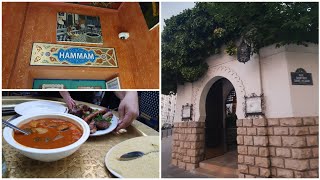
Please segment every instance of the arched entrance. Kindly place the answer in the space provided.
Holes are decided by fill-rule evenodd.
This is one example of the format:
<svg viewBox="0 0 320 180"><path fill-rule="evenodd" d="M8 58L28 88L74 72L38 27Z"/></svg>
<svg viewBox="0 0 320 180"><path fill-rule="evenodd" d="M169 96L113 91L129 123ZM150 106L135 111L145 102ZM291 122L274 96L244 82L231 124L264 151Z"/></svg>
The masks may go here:
<svg viewBox="0 0 320 180"><path fill-rule="evenodd" d="M236 129L236 118L237 120L236 111L237 101L236 92L231 82L225 78L220 78L211 86L208 92L205 103L206 114L205 125L205 159L208 159L223 155L227 152L236 150L237 145L236 138L237 134Z"/></svg>

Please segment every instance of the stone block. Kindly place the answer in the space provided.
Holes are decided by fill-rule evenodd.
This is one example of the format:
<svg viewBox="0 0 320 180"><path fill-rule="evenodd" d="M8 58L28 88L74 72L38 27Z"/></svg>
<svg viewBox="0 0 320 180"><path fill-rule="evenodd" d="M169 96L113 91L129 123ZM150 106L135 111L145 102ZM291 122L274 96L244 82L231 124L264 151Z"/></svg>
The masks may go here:
<svg viewBox="0 0 320 180"><path fill-rule="evenodd" d="M269 152L270 156L276 156L275 149L275 147L269 147L268 150L269 148Z"/></svg>
<svg viewBox="0 0 320 180"><path fill-rule="evenodd" d="M303 160L289 159L285 159L285 168L297 170L301 171L306 170L307 170L311 167L309 167L309 163L308 160Z"/></svg>
<svg viewBox="0 0 320 180"><path fill-rule="evenodd" d="M314 117L315 123L315 125L319 125L319 117L317 116L318 117Z"/></svg>
<svg viewBox="0 0 320 180"><path fill-rule="evenodd" d="M179 134L173 134L173 139L175 140L179 140Z"/></svg>
<svg viewBox="0 0 320 180"><path fill-rule="evenodd" d="M177 159L172 159L171 162L172 165L177 166L178 164L178 163Z"/></svg>
<svg viewBox="0 0 320 180"><path fill-rule="evenodd" d="M256 135L257 134L256 130L257 132L257 128L247 128L247 135Z"/></svg>
<svg viewBox="0 0 320 180"><path fill-rule="evenodd" d="M271 162L271 166L274 167L284 168L284 160L282 158L272 157L270 158Z"/></svg>
<svg viewBox="0 0 320 180"><path fill-rule="evenodd" d="M241 144L240 145L244 143L243 136L239 135L237 137L237 144Z"/></svg>
<svg viewBox="0 0 320 180"><path fill-rule="evenodd" d="M267 129L266 127L260 127L258 128L257 129L257 135L267 135L268 134Z"/></svg>
<svg viewBox="0 0 320 180"><path fill-rule="evenodd" d="M239 173L241 173L248 174L248 166L247 165L239 164L238 165L238 169Z"/></svg>
<svg viewBox="0 0 320 180"><path fill-rule="evenodd" d="M274 134L275 135L288 135L289 133L288 127L275 127L273 128Z"/></svg>
<svg viewBox="0 0 320 180"><path fill-rule="evenodd" d="M312 151L313 157L320 157L318 156L319 152L319 148L312 148Z"/></svg>
<svg viewBox="0 0 320 180"><path fill-rule="evenodd" d="M255 161L254 162L254 157L252 156L244 156L244 164L253 165L254 165Z"/></svg>
<svg viewBox="0 0 320 180"><path fill-rule="evenodd" d="M300 149L301 148L297 149L293 149L291 150L292 152L292 158L298 159L302 159L311 158L313 156L312 153L312 149L310 148L304 149Z"/></svg>
<svg viewBox="0 0 320 180"><path fill-rule="evenodd" d="M275 118L269 118L271 119L267 119L268 125L269 126L279 126L279 119Z"/></svg>
<svg viewBox="0 0 320 180"><path fill-rule="evenodd" d="M283 118L278 122L280 122L280 126L301 126L303 125L302 118Z"/></svg>
<svg viewBox="0 0 320 180"><path fill-rule="evenodd" d="M260 176L262 177L266 177L264 178L269 177L271 176L271 172L270 169L266 168L259 168L260 170Z"/></svg>
<svg viewBox="0 0 320 180"><path fill-rule="evenodd" d="M319 167L319 160L317 157L316 159L312 159L308 160L310 161L310 169L318 169Z"/></svg>
<svg viewBox="0 0 320 180"><path fill-rule="evenodd" d="M269 168L271 169L271 175L272 177L276 177L277 175L277 168L273 167Z"/></svg>
<svg viewBox="0 0 320 180"><path fill-rule="evenodd" d="M269 156L269 152L268 148L264 147L259 147L259 156L265 157Z"/></svg>
<svg viewBox="0 0 320 180"><path fill-rule="evenodd" d="M237 127L242 127L242 126L243 122L242 124L243 120L241 119L237 119L236 122Z"/></svg>
<svg viewBox="0 0 320 180"><path fill-rule="evenodd" d="M310 178L319 178L318 175L319 170L310 170L312 171L307 171L305 177Z"/></svg>
<svg viewBox="0 0 320 180"><path fill-rule="evenodd" d="M192 132L191 128L186 128L185 133L187 134L191 134Z"/></svg>
<svg viewBox="0 0 320 180"><path fill-rule="evenodd" d="M314 134L314 135L319 133L318 130L319 132L319 127L317 126L310 126L309 129L310 134Z"/></svg>
<svg viewBox="0 0 320 180"><path fill-rule="evenodd" d="M307 146L318 146L318 137L316 136L307 136L306 138L307 142Z"/></svg>
<svg viewBox="0 0 320 180"><path fill-rule="evenodd" d="M249 174L254 175L259 175L259 168L254 166L249 166Z"/></svg>
<svg viewBox="0 0 320 180"><path fill-rule="evenodd" d="M183 158L183 162L190 163L190 157L188 156L184 156Z"/></svg>
<svg viewBox="0 0 320 180"><path fill-rule="evenodd" d="M240 135L246 135L246 128L242 127L238 127L240 128L237 128L237 134Z"/></svg>
<svg viewBox="0 0 320 180"><path fill-rule="evenodd" d="M254 136L254 145L257 146L267 146L268 144L268 137L266 136Z"/></svg>
<svg viewBox="0 0 320 180"><path fill-rule="evenodd" d="M269 145L272 146L281 146L282 145L281 140L281 136L269 136Z"/></svg>
<svg viewBox="0 0 320 180"><path fill-rule="evenodd" d="M192 170L198 167L196 166L198 165L191 163L186 163L186 169L187 171Z"/></svg>
<svg viewBox="0 0 320 180"><path fill-rule="evenodd" d="M245 175L241 173L239 173L238 176L238 178L245 178Z"/></svg>
<svg viewBox="0 0 320 180"><path fill-rule="evenodd" d="M253 137L251 136L244 136L244 145L253 145Z"/></svg>
<svg viewBox="0 0 320 180"><path fill-rule="evenodd" d="M198 141L199 140L197 134L188 134L186 138L186 141Z"/></svg>
<svg viewBox="0 0 320 180"><path fill-rule="evenodd" d="M182 148L180 151L181 154L183 155L187 155L187 149L186 148Z"/></svg>
<svg viewBox="0 0 320 180"><path fill-rule="evenodd" d="M290 135L305 135L309 134L309 132L308 127L291 127L289 128L290 132Z"/></svg>
<svg viewBox="0 0 320 180"><path fill-rule="evenodd" d="M247 174L246 173L245 178L255 178L257 176Z"/></svg>
<svg viewBox="0 0 320 180"><path fill-rule="evenodd" d="M274 134L273 131L273 127L267 127L267 135L273 135Z"/></svg>
<svg viewBox="0 0 320 180"><path fill-rule="evenodd" d="M284 178L293 178L294 176L293 175L293 171L291 170L285 169L277 168L277 177Z"/></svg>
<svg viewBox="0 0 320 180"><path fill-rule="evenodd" d="M184 169L186 168L186 163L181 161L178 161L178 167Z"/></svg>
<svg viewBox="0 0 320 180"><path fill-rule="evenodd" d="M193 134L197 134L197 128L191 128L191 133Z"/></svg>
<svg viewBox="0 0 320 180"><path fill-rule="evenodd" d="M306 138L303 136L282 136L282 140L283 146L288 147L304 147L308 144L306 142Z"/></svg>
<svg viewBox="0 0 320 180"><path fill-rule="evenodd" d="M252 125L252 119L243 119L243 126L246 127L251 127Z"/></svg>
<svg viewBox="0 0 320 180"><path fill-rule="evenodd" d="M242 164L243 162L244 164L244 155L238 155L238 163Z"/></svg>
<svg viewBox="0 0 320 180"><path fill-rule="evenodd" d="M276 156L279 157L291 157L291 152L289 148L276 148Z"/></svg>
<svg viewBox="0 0 320 180"><path fill-rule="evenodd" d="M192 156L193 157L197 155L197 150L193 149L188 149L187 152L187 156Z"/></svg>
<svg viewBox="0 0 320 180"><path fill-rule="evenodd" d="M199 138L200 141L204 141L205 139L205 134L198 134Z"/></svg>
<svg viewBox="0 0 320 180"><path fill-rule="evenodd" d="M238 151L238 155L239 154L247 155L248 151L247 150L247 146L242 146L238 145L237 147Z"/></svg>
<svg viewBox="0 0 320 180"><path fill-rule="evenodd" d="M267 120L263 118L258 118L260 119L254 119L253 122L253 126L267 126Z"/></svg>
<svg viewBox="0 0 320 180"><path fill-rule="evenodd" d="M252 146L248 146L248 155L252 155L257 156L259 154L258 147Z"/></svg>
<svg viewBox="0 0 320 180"><path fill-rule="evenodd" d="M191 147L191 143L189 142L184 142L184 146L182 147L186 148L190 148Z"/></svg>
<svg viewBox="0 0 320 180"><path fill-rule="evenodd" d="M304 117L303 120L303 125L307 126L310 125L314 125L315 123L314 118L312 117Z"/></svg>
<svg viewBox="0 0 320 180"><path fill-rule="evenodd" d="M255 165L260 167L264 167L268 168L270 166L270 162L268 158L262 157L255 157Z"/></svg>

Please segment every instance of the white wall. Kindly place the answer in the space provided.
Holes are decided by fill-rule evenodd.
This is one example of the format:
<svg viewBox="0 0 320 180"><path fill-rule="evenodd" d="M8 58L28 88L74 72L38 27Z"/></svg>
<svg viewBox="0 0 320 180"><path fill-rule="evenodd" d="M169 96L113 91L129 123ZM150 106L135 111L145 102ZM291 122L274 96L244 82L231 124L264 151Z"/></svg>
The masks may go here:
<svg viewBox="0 0 320 180"><path fill-rule="evenodd" d="M319 78L319 68L318 70L319 65L318 46L310 44L309 47L297 48L297 46L292 45L287 48L286 57L288 65L288 69L290 81L290 90L292 102L292 116L298 117L307 116L318 116L319 114L319 81L318 76ZM308 72L312 74L313 85L292 85L290 72L295 72L297 68L302 68Z"/></svg>

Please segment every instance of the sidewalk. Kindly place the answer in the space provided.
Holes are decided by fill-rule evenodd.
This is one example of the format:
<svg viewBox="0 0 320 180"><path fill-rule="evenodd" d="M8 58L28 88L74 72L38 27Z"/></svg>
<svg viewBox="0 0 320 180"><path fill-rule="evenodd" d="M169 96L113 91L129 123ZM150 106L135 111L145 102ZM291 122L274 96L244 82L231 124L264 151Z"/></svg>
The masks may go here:
<svg viewBox="0 0 320 180"><path fill-rule="evenodd" d="M191 173L190 172L171 165L171 161L172 143L172 136L168 136L170 137L163 138L161 144L162 142L161 153L161 177L164 178L206 178L206 176L203 176Z"/></svg>

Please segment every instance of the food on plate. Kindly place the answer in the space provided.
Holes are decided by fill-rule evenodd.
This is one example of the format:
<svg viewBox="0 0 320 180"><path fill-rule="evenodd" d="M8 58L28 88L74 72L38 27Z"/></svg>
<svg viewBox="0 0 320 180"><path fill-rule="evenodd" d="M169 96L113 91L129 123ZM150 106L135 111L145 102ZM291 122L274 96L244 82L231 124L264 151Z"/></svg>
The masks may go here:
<svg viewBox="0 0 320 180"><path fill-rule="evenodd" d="M69 113L77 116L81 118L86 122L87 122L90 128L90 133L93 134L98 130L104 130L108 128L111 124L111 122L113 115L111 111L112 110L106 109L97 110L99 109L93 109L86 105L80 104L81 105L77 105L75 109L69 110Z"/></svg>
<svg viewBox="0 0 320 180"><path fill-rule="evenodd" d="M64 147L74 143L79 140L83 133L81 129L76 125L71 122L60 119L48 118L42 118L44 119L33 120L27 123L20 126L20 128L27 131L31 133L30 135L25 135L17 131L14 132L14 139L19 143L25 146L34 148L43 149L51 149Z"/></svg>

